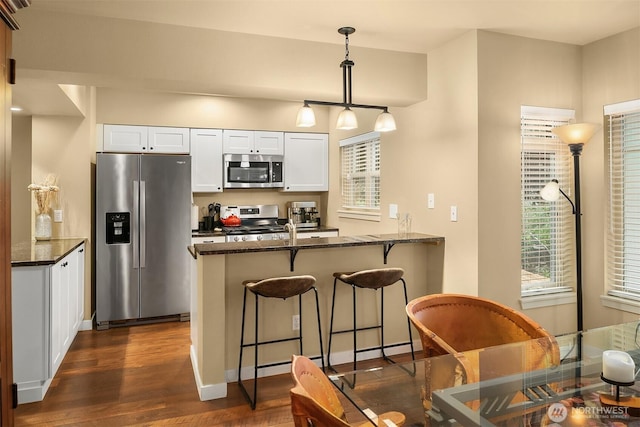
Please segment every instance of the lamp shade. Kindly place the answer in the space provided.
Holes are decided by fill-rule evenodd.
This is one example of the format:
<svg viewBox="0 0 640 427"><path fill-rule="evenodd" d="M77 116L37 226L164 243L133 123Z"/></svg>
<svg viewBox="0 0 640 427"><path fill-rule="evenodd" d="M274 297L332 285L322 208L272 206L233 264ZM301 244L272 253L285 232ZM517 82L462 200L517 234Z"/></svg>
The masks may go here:
<svg viewBox="0 0 640 427"><path fill-rule="evenodd" d="M357 119L355 113L347 106L339 115L337 121L336 128L342 130L347 130L356 129L358 126Z"/></svg>
<svg viewBox="0 0 640 427"><path fill-rule="evenodd" d="M375 123L374 130L378 132L385 132L392 131L396 130L396 125L395 120L392 114L386 110L379 114Z"/></svg>
<svg viewBox="0 0 640 427"><path fill-rule="evenodd" d="M296 126L299 127L311 127L316 125L315 115L313 109L309 105L305 103L303 107L300 108L297 115Z"/></svg>
<svg viewBox="0 0 640 427"><path fill-rule="evenodd" d="M580 123L578 124L572 124L560 126L552 129L552 132L558 136L564 143L571 144L583 144L589 141L601 125L590 123Z"/></svg>
<svg viewBox="0 0 640 427"><path fill-rule="evenodd" d="M540 196L547 201L558 201L560 194L560 189L559 184L557 180L553 180L548 183L543 188L540 192Z"/></svg>

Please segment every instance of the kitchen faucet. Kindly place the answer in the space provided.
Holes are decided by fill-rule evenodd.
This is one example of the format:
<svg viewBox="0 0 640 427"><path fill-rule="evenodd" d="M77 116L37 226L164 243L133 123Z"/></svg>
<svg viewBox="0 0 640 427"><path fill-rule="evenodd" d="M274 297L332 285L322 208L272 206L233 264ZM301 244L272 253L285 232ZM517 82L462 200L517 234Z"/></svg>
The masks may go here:
<svg viewBox="0 0 640 427"><path fill-rule="evenodd" d="M296 241L297 237L297 233L296 226L292 219L288 219L290 220L284 225L285 231L286 229L289 233L289 239L293 245Z"/></svg>

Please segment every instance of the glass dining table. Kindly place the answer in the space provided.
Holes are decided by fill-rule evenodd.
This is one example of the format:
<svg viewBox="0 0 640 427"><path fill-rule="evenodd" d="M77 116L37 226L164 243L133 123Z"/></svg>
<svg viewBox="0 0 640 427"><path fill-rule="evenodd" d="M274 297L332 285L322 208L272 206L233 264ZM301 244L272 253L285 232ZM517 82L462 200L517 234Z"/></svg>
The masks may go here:
<svg viewBox="0 0 640 427"><path fill-rule="evenodd" d="M640 426L640 383L631 382L615 385L603 377L603 352L607 350L626 352L634 361L637 370L631 375L637 375L640 364L640 321L636 321L554 337L555 357L550 357L546 367L539 368L540 364L532 364L530 359L540 355L530 350L540 344L533 340L459 353L396 363L381 362L380 366L329 375L336 388L368 419L376 425L389 426L388 422L378 421L377 415L390 411L402 412L406 417L405 426Z"/></svg>

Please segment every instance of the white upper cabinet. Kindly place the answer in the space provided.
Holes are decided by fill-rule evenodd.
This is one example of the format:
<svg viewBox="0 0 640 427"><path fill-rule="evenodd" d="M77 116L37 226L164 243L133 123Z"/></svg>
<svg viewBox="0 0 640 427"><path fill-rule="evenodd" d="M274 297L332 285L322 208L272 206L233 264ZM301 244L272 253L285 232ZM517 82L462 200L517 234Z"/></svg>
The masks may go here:
<svg viewBox="0 0 640 427"><path fill-rule="evenodd" d="M189 128L159 127L149 127L148 132L148 146L149 152L165 153L186 154L190 152Z"/></svg>
<svg viewBox="0 0 640 427"><path fill-rule="evenodd" d="M192 162L191 166L192 184L192 192L221 192L223 188L223 131L219 129L191 129L190 140Z"/></svg>
<svg viewBox="0 0 640 427"><path fill-rule="evenodd" d="M148 144L148 128L144 126L110 125L104 125L104 152L129 152L136 153L145 152Z"/></svg>
<svg viewBox="0 0 640 427"><path fill-rule="evenodd" d="M111 125L105 124L103 134L103 148L104 152L147 153L164 153L185 154L189 153L189 128L159 127L138 126L130 125Z"/></svg>
<svg viewBox="0 0 640 427"><path fill-rule="evenodd" d="M254 139L255 152L256 154L273 155L283 155L284 151L284 132L278 132L256 131Z"/></svg>
<svg viewBox="0 0 640 427"><path fill-rule="evenodd" d="M284 138L284 186L283 191L297 192L306 191L328 191L328 177L329 173L328 156L328 134L301 133L285 133Z"/></svg>
<svg viewBox="0 0 640 427"><path fill-rule="evenodd" d="M223 150L224 154L251 154L274 155L283 155L283 144L284 136L283 132L254 131L236 130L224 130L223 135Z"/></svg>

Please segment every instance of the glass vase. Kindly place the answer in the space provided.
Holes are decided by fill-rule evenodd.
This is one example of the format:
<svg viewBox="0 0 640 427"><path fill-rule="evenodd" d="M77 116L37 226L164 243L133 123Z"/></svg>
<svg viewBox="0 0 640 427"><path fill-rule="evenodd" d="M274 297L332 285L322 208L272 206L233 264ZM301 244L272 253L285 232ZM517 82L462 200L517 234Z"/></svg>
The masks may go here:
<svg viewBox="0 0 640 427"><path fill-rule="evenodd" d="M52 235L52 221L50 215L46 213L41 213L36 216L35 227L35 240L50 240Z"/></svg>

